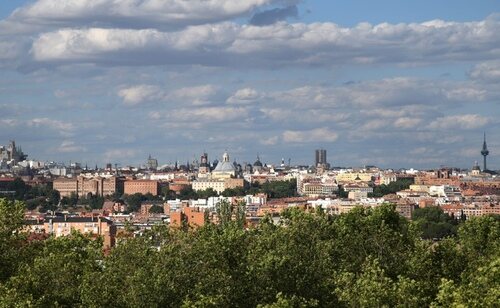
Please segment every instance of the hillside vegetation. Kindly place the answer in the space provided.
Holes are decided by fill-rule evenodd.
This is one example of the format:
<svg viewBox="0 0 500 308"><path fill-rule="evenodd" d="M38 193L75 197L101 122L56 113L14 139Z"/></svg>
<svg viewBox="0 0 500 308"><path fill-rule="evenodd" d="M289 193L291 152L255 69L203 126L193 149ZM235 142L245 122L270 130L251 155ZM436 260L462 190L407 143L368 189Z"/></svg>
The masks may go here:
<svg viewBox="0 0 500 308"><path fill-rule="evenodd" d="M196 230L176 230L163 227L155 229L144 236L123 241L107 255L103 253L100 242L78 234L63 238L40 240L21 232L24 204L0 199L0 306L7 307L256 307L423 307L492 307L500 303L500 221L498 217L490 216L471 219L459 225L456 236L445 238L437 242L422 239L421 227L403 218L395 212L393 206L385 205L373 210L358 208L340 216L328 216L320 211L313 213L291 210L284 213L280 224L273 224L271 220L265 220L256 228L244 230L239 222L227 221L219 226L211 224Z"/></svg>

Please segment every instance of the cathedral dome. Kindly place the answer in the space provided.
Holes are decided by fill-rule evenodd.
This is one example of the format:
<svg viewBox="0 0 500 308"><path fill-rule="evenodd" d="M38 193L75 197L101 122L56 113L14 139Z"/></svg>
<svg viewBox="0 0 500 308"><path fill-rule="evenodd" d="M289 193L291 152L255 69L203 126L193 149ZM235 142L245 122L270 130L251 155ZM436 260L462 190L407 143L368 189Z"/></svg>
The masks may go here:
<svg viewBox="0 0 500 308"><path fill-rule="evenodd" d="M216 167L213 171L214 173L221 172L234 172L235 170L233 163L227 162L221 161L223 162L219 162Z"/></svg>
<svg viewBox="0 0 500 308"><path fill-rule="evenodd" d="M226 151L223 156L223 160L217 164L217 165L213 171L213 173L233 173L235 172L235 168L233 164L229 161L229 156Z"/></svg>
<svg viewBox="0 0 500 308"><path fill-rule="evenodd" d="M263 167L263 165L260 160L259 156L257 156L257 159L253 165L255 167Z"/></svg>

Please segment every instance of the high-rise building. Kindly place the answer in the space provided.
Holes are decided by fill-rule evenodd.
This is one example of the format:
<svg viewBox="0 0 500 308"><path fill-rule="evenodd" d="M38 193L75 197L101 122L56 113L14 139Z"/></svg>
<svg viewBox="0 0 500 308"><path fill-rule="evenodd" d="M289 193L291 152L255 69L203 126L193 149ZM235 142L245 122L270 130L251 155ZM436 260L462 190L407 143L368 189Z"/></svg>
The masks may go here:
<svg viewBox="0 0 500 308"><path fill-rule="evenodd" d="M483 146L481 152L482 157L483 155L483 171L486 171L487 169L487 157L489 154L489 150L487 149L486 136L484 132L484 137Z"/></svg>
<svg viewBox="0 0 500 308"><path fill-rule="evenodd" d="M327 164L327 153L325 149L316 149L315 152L315 165L316 167L320 166L325 167Z"/></svg>

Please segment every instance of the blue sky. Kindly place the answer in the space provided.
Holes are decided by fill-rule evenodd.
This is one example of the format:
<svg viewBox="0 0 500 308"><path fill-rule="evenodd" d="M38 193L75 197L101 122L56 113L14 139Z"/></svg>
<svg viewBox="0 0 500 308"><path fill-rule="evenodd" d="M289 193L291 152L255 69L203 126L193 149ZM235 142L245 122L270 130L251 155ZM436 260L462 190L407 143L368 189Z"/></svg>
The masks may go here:
<svg viewBox="0 0 500 308"><path fill-rule="evenodd" d="M162 163L191 160L207 150L210 160L220 157L225 149L240 162L253 162L258 152L264 161L274 163L290 158L293 163L311 164L315 148L327 148L330 164L337 166L357 166L373 164L385 167L435 168L442 165L468 167L481 160L482 133L487 132L491 168L500 168L500 6L497 1L342 1L260 0L161 1L57 0L14 1L3 2L0 9L0 145L14 138L33 159L94 163L142 164L150 153Z"/></svg>

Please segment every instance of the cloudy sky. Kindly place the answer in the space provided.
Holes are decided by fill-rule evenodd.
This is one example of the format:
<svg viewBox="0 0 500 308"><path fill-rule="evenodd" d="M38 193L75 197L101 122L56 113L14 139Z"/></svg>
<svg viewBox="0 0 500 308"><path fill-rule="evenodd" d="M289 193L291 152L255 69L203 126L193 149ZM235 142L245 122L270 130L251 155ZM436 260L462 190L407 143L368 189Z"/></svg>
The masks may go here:
<svg viewBox="0 0 500 308"><path fill-rule="evenodd" d="M240 162L254 161L258 153L264 161L274 163L290 158L292 164L313 162L315 148L327 148L329 162L336 166L357 166L372 164L384 167L434 168L443 165L469 168L480 156L483 132L488 136L490 168L500 169L500 2L488 0L401 1L397 0L361 1L240 0L8 0L0 4L0 145L14 138L32 158L68 162L142 164L150 153L162 163L191 160L207 150L210 161L219 157L225 149Z"/></svg>

